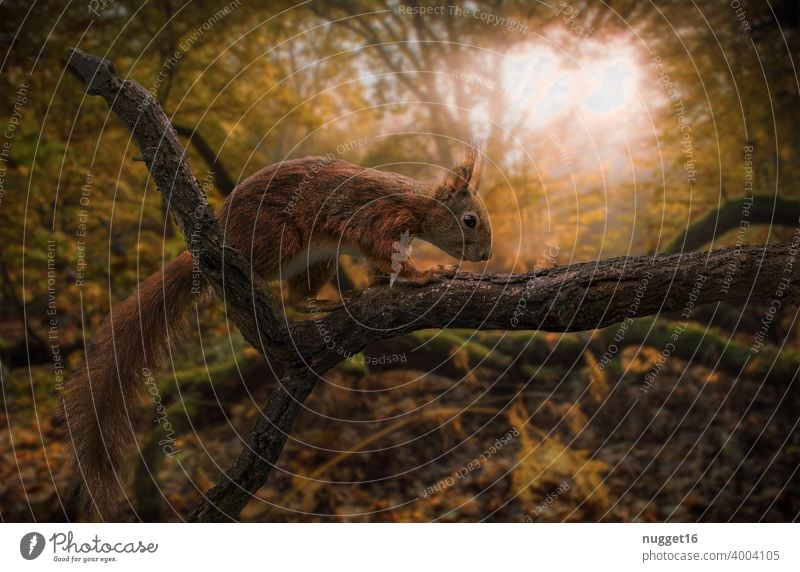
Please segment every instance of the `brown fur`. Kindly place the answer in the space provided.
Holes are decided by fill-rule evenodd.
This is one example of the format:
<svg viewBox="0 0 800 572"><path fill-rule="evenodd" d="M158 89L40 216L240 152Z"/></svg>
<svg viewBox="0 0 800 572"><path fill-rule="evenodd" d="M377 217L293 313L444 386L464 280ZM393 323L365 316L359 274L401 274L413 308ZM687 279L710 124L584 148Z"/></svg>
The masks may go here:
<svg viewBox="0 0 800 572"><path fill-rule="evenodd" d="M352 252L367 259L372 277L395 273L399 279L426 283L436 274L419 272L408 260L402 261L398 272L392 265L392 255L404 233L432 243L458 259L487 260L491 249L491 233L488 216L477 195L480 167L479 152L469 148L463 162L447 175L442 185L428 185L398 174L370 169L322 157L309 157L266 167L239 184L218 214L225 239L242 253L257 273L267 280L279 278L288 282L291 302L298 303L313 297L334 274L338 252ZM192 258L186 251L159 272L147 278L133 295L116 305L87 348L86 363L72 374L65 399L65 412L73 443L76 469L83 478L85 496L104 518L114 517L116 500L124 493L125 474L123 468L128 444L136 442L133 419L145 390L143 370L147 368L155 372L166 356L169 338L176 335L192 301ZM474 213L479 222L473 230L464 226L463 213Z"/></svg>
<svg viewBox="0 0 800 572"><path fill-rule="evenodd" d="M65 403L65 414L72 439L76 470L84 480L83 495L95 506L102 517L110 517L116 499L120 496L125 479L119 472L129 443L135 442L133 419L146 386L142 382L143 372L156 369L166 356L166 341L171 333L176 335L191 301L192 275L192 259L187 251L159 271L142 282L135 293L114 307L111 313L95 334L86 351L86 362L73 372L68 385Z"/></svg>

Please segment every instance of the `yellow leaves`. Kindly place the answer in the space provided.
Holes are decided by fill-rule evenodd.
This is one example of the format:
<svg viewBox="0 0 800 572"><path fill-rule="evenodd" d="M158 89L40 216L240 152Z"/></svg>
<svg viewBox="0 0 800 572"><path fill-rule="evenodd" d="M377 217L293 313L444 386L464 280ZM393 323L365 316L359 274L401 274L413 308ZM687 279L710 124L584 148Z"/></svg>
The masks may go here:
<svg viewBox="0 0 800 572"><path fill-rule="evenodd" d="M588 427L589 423L588 418L579 405L571 403L566 403L557 409L562 412L562 418L563 422L573 435L578 435Z"/></svg>
<svg viewBox="0 0 800 572"><path fill-rule="evenodd" d="M512 474L512 490L517 493L527 512L565 481L570 484L571 505L581 502L599 509L604 509L610 506L610 496L604 481L604 475L610 469L606 463L592 458L588 450L572 448L554 436L536 428L528 419L528 412L521 401L517 401L509 411L508 418L512 425L518 429L520 446L517 452L517 464Z"/></svg>
<svg viewBox="0 0 800 572"><path fill-rule="evenodd" d="M468 349L463 345L455 348L451 351L451 359L454 366L464 373L466 379L476 382L478 381L474 368L470 365Z"/></svg>
<svg viewBox="0 0 800 572"><path fill-rule="evenodd" d="M594 400L600 402L604 401L608 393L608 386L607 377L604 370L600 369L598 360L595 357L592 352L587 349L584 353L584 359L589 369L588 373L590 383L589 388L590 394Z"/></svg>
<svg viewBox="0 0 800 572"><path fill-rule="evenodd" d="M647 346L628 346L623 349L620 354L620 360L623 367L633 373L645 373L650 371L656 365L661 354L658 350Z"/></svg>

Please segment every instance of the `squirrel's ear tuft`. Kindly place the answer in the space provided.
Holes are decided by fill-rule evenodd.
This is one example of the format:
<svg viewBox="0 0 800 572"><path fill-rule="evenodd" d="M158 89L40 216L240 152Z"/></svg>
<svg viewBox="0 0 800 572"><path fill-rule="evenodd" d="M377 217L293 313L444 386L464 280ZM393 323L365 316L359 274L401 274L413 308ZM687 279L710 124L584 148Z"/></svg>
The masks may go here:
<svg viewBox="0 0 800 572"><path fill-rule="evenodd" d="M448 173L443 186L441 190L449 195L451 194L468 193L476 194L478 192L482 171L482 159L483 153L477 145L473 144L466 144L464 151L463 156L459 164Z"/></svg>

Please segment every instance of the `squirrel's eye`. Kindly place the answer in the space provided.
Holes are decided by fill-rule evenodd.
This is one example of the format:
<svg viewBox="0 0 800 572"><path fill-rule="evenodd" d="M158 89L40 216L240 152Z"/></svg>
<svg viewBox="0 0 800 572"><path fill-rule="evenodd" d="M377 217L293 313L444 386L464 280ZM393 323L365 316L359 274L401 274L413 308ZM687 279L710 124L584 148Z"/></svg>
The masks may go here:
<svg viewBox="0 0 800 572"><path fill-rule="evenodd" d="M477 223L477 218L475 215L471 214L465 214L462 219L465 225L469 228L474 229Z"/></svg>

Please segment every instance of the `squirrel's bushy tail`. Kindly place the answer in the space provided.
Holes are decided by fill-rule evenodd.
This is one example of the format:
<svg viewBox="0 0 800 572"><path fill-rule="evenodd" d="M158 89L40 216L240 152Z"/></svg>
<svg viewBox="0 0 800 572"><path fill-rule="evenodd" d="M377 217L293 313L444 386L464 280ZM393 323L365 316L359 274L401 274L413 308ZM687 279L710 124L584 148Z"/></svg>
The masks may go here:
<svg viewBox="0 0 800 572"><path fill-rule="evenodd" d="M193 299L192 293L200 276L193 276L191 254L187 251L139 284L136 292L112 308L110 315L100 327L87 347L86 358L70 377L64 401L64 411L73 447L75 473L83 477L83 499L94 505L100 516L105 519L113 518L116 502L121 496L126 479L123 470L124 460L135 440L135 417L147 388L144 379L167 358L168 338L179 334ZM206 291L206 284L202 281L201 290Z"/></svg>

